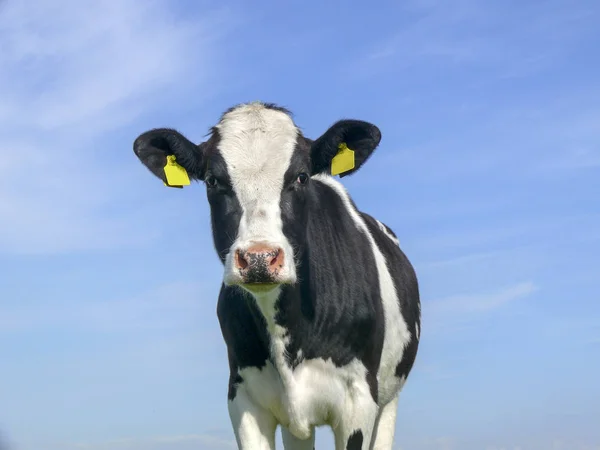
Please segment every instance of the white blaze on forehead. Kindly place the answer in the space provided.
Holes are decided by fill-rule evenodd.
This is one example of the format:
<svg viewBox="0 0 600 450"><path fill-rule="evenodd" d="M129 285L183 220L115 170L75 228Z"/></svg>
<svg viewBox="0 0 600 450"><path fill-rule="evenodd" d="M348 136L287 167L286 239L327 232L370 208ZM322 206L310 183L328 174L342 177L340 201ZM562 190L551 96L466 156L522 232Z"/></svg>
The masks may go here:
<svg viewBox="0 0 600 450"><path fill-rule="evenodd" d="M243 212L236 241L233 247L246 247L252 242L261 241L281 246L285 253L285 266L293 271L293 252L283 233L280 205L284 176L289 167L298 136L298 130L289 115L284 112L269 108L259 103L253 103L240 106L227 113L216 127L220 134L219 150L226 163L232 186Z"/></svg>
<svg viewBox="0 0 600 450"><path fill-rule="evenodd" d="M284 112L268 108L260 104L249 104L241 106L226 114L217 126L220 136L219 150L227 164L229 173L238 194L243 196L259 194L265 196L267 192L273 193L276 186L282 187L283 177L289 165L296 143L298 131L290 116ZM266 184L269 189L246 189L247 182L257 187Z"/></svg>

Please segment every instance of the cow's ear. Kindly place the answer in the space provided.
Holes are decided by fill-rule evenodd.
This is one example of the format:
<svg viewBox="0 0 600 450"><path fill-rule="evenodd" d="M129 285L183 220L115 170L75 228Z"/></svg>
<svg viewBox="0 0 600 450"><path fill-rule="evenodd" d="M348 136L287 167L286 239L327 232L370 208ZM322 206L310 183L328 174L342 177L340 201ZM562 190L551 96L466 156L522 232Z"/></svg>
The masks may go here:
<svg viewBox="0 0 600 450"><path fill-rule="evenodd" d="M313 174L327 172L334 175L346 176L355 172L363 165L379 144L381 137L381 133L378 127L368 122L357 120L341 120L332 125L326 132L312 143L311 151L312 169Z"/></svg>
<svg viewBox="0 0 600 450"><path fill-rule="evenodd" d="M166 184L171 185L167 179L165 168L168 164L172 166L166 170L176 169L176 176L186 175L177 165L183 167L187 173L187 177L191 180L202 180L204 175L204 151L205 144L196 145L176 130L168 128L161 128L148 131L142 134L135 139L133 146L134 153L149 170Z"/></svg>

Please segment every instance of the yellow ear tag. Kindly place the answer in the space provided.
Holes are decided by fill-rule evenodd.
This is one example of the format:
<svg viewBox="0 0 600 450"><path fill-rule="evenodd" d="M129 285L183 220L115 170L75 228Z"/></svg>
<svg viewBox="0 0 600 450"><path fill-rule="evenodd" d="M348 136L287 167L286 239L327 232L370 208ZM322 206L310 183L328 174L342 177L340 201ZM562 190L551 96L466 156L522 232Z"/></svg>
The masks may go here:
<svg viewBox="0 0 600 450"><path fill-rule="evenodd" d="M341 143L339 146L339 151L336 155L332 160L331 167L331 174L336 175L352 170L355 166L355 155L353 150L349 149L345 143Z"/></svg>
<svg viewBox="0 0 600 450"><path fill-rule="evenodd" d="M166 174L167 183L163 183L167 186L181 188L185 185L189 185L190 181L188 175L186 171L183 167L176 163L176 159L175 155L167 155L167 163L164 168L165 176Z"/></svg>

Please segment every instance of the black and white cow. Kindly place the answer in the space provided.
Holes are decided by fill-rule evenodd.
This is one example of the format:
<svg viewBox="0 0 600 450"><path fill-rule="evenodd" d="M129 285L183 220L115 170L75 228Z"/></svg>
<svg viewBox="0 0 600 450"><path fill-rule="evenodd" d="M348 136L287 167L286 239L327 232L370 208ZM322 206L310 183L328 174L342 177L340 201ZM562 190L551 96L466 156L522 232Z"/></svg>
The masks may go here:
<svg viewBox="0 0 600 450"><path fill-rule="evenodd" d="M303 136L286 109L274 105L257 102L235 106L224 113L207 140L197 146L174 129L153 129L137 137L133 151L150 171L166 183L164 168L167 156L172 154L193 180L204 180L211 212L214 246L225 268L216 312L228 351L230 370L227 405L239 448L257 450L275 449L275 429L281 424L285 449L313 450L315 426L329 425L333 430L337 450L392 449L399 394L416 358L420 331L420 306L418 282L413 267L398 245L398 239L386 225L358 209L340 182L331 175L331 163L342 142L355 152L355 167L344 175L358 171L379 144L382 135L375 125L359 120L340 120L315 141Z"/></svg>

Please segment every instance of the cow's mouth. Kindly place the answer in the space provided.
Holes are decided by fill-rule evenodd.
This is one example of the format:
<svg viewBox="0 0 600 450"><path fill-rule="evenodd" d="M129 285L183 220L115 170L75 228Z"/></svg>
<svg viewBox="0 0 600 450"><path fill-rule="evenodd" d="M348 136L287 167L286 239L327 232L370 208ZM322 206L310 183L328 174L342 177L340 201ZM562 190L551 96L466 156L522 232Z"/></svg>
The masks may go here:
<svg viewBox="0 0 600 450"><path fill-rule="evenodd" d="M269 281L267 282L255 282L241 283L241 287L253 293L259 294L260 293L267 293L271 291L280 286L280 283Z"/></svg>

